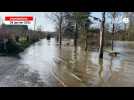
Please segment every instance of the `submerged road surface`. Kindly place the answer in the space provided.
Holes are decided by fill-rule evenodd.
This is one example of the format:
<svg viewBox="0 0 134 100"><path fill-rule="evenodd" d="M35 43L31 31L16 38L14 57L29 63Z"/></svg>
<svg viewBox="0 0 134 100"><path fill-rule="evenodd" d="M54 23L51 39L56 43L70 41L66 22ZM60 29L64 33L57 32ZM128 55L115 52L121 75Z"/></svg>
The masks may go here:
<svg viewBox="0 0 134 100"><path fill-rule="evenodd" d="M116 57L110 57L105 51L103 61L98 60L98 52L94 51L84 52L79 46L76 51L73 46L71 46L63 45L61 49L59 48L54 39L48 40L44 39L32 45L23 52L20 55L21 59L10 57L6 57L0 56L0 87L70 87L77 86L75 87L97 86L134 86L134 53L134 42L116 42L114 47L116 51L118 51L121 53Z"/></svg>

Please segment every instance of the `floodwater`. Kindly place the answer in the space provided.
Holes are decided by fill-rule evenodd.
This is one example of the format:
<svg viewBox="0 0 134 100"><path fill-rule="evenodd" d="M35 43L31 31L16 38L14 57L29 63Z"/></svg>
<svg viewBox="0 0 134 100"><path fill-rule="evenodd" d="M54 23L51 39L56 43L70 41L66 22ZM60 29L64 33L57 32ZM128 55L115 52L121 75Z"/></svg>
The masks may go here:
<svg viewBox="0 0 134 100"><path fill-rule="evenodd" d="M116 57L111 57L106 51L104 54L104 59L99 61L98 56L98 51L90 51L86 52L79 47L78 46L77 50L72 46L63 45L62 48L59 48L55 41L56 40L52 38L51 40L42 39L42 40L32 45L28 48L22 53L20 55L21 59L10 57L0 57L0 87L98 87L125 86L134 86L134 42L120 42L122 41L115 42L114 49L121 53Z"/></svg>

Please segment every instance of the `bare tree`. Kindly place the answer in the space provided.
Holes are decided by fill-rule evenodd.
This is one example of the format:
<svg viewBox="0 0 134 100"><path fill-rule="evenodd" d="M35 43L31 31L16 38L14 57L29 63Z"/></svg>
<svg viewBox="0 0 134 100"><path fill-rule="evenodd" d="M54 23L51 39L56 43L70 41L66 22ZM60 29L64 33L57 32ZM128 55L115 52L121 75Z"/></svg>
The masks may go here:
<svg viewBox="0 0 134 100"><path fill-rule="evenodd" d="M65 16L65 12L52 12L50 16L49 17L56 25L57 36L56 39L57 37L57 42L59 42L61 48L62 42L62 38L64 26L64 22L66 22L64 20Z"/></svg>
<svg viewBox="0 0 134 100"><path fill-rule="evenodd" d="M118 24L120 14L122 13L118 12L109 12L108 15L109 18L110 16L112 26L111 29L112 37L111 41L111 45L112 51L114 48L114 42L116 30L117 32L119 28L119 22ZM116 36L117 36L117 35L116 34Z"/></svg>
<svg viewBox="0 0 134 100"><path fill-rule="evenodd" d="M104 37L105 23L105 12L103 12L102 15L101 27L100 32L100 43L99 54L99 58L102 59L103 57L103 53L104 41Z"/></svg>
<svg viewBox="0 0 134 100"><path fill-rule="evenodd" d="M112 12L112 49L113 51L114 42L113 44L114 40L115 28L115 24L116 12Z"/></svg>

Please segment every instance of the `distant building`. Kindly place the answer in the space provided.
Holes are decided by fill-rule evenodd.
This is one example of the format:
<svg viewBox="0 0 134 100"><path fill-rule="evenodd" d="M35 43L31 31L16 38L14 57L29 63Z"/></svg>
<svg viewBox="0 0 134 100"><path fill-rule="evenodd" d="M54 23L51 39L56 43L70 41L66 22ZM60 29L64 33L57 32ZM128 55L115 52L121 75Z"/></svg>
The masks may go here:
<svg viewBox="0 0 134 100"><path fill-rule="evenodd" d="M7 25L3 24L1 27L1 28L11 30L28 30L28 26L26 25Z"/></svg>

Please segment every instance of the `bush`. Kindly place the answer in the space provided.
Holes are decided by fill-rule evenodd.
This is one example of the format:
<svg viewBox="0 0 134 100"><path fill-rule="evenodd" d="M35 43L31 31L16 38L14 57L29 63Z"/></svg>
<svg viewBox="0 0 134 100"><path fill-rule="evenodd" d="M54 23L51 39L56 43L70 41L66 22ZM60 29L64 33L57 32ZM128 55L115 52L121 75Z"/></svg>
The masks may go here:
<svg viewBox="0 0 134 100"><path fill-rule="evenodd" d="M5 55L14 54L12 55L16 54L15 55L21 52L22 52L29 46L33 43L39 40L37 39L31 39L33 40L27 39L29 38L24 36L22 37L16 37L16 39L15 40L11 39L8 39L8 42L6 44L6 48L3 47L5 47L3 42L4 41L0 42L0 53L4 54Z"/></svg>
<svg viewBox="0 0 134 100"><path fill-rule="evenodd" d="M22 51L23 51L23 50L22 46L11 40L9 41L8 41L6 45L7 45L7 53L18 53Z"/></svg>

